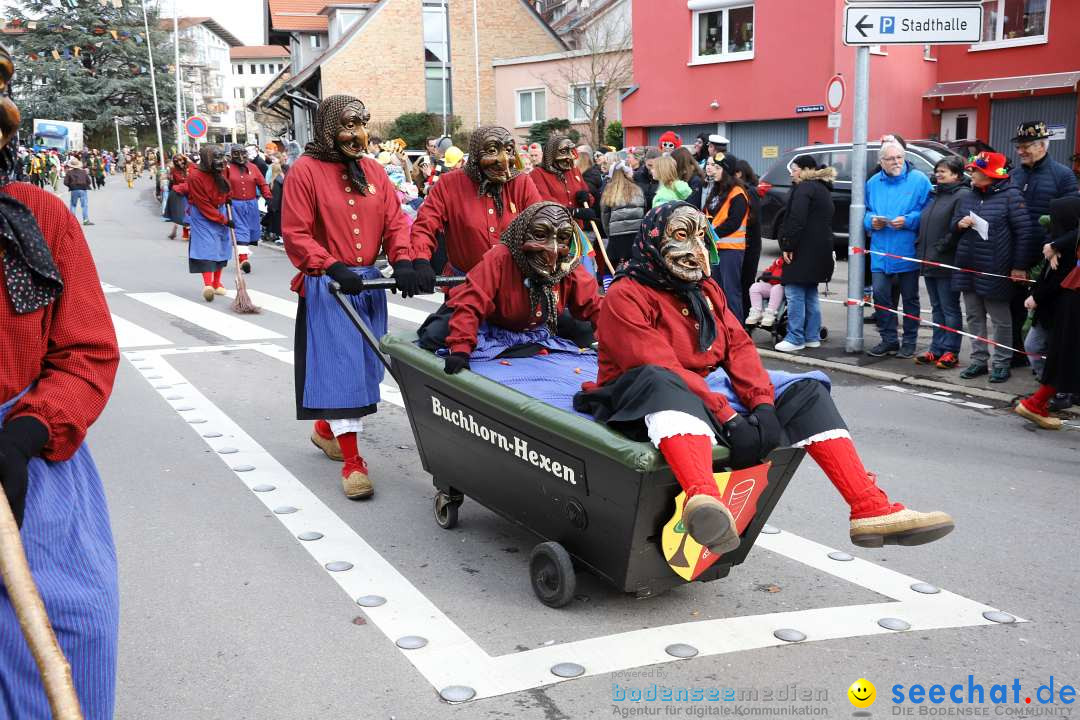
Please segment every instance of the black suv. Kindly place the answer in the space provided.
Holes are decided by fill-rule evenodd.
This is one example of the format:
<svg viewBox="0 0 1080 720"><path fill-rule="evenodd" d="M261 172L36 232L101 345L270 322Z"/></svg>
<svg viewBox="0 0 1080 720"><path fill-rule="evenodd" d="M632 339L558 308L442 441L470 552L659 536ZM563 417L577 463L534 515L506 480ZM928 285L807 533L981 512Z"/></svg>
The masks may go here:
<svg viewBox="0 0 1080 720"><path fill-rule="evenodd" d="M790 173L791 161L800 155L811 155L819 166L831 166L838 171L832 194L835 206L833 222L834 246L837 260L847 256L851 186L852 144L820 144L787 150L761 179L757 190L762 198L760 218L763 238L778 238L783 221L787 200L792 188ZM933 181L933 168L942 157L959 154L941 143L925 140L908 141L906 156L914 169L925 174ZM867 145L867 179L879 170L878 155L880 143L874 142Z"/></svg>

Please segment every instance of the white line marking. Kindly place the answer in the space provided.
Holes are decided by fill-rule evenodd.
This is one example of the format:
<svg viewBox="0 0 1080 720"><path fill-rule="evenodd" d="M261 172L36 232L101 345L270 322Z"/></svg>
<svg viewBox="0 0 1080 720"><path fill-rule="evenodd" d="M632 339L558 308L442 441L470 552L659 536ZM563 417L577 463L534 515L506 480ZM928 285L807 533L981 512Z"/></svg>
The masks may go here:
<svg viewBox="0 0 1080 720"><path fill-rule="evenodd" d="M105 294L118 293L126 292L122 288L115 286L105 282L100 282L102 289Z"/></svg>
<svg viewBox="0 0 1080 720"><path fill-rule="evenodd" d="M270 294L248 288L248 292L254 304L266 310L295 320L298 304ZM388 301L388 315L418 325L423 323L431 313ZM235 298L235 291L229 290L226 297Z"/></svg>
<svg viewBox="0 0 1080 720"><path fill-rule="evenodd" d="M886 390L925 398L954 405L976 409L993 409L994 406L965 400L952 396L948 393L939 391L934 393L921 392L911 389L893 385L885 385L879 387Z"/></svg>
<svg viewBox="0 0 1080 720"><path fill-rule="evenodd" d="M210 308L205 304L200 304L166 292L154 292L150 293L129 293L129 297L162 311L192 323L231 340L252 340L284 338L281 334L263 328L255 324L227 314Z"/></svg>
<svg viewBox="0 0 1080 720"><path fill-rule="evenodd" d="M441 306L445 300L445 295L441 293L434 293L436 294L414 296L412 299Z"/></svg>
<svg viewBox="0 0 1080 720"><path fill-rule="evenodd" d="M112 318L118 342L120 348L129 348L173 345L171 341L157 334L112 313Z"/></svg>
<svg viewBox="0 0 1080 720"><path fill-rule="evenodd" d="M753 552L770 551L895 599L889 602L725 618L648 628L494 657L484 651L401 574L224 413L185 380L163 357L174 350L140 352L146 362L144 374L162 374L164 384L184 386L183 404L195 408L186 416L204 418L209 422L191 426L201 433L210 430L222 433L222 438L204 439L212 449L229 444L241 452L220 457L231 467L245 462L256 468L236 475L249 487L265 482L277 486L275 491L255 494L271 510L282 505L297 507L299 512L277 516L295 537L301 531L318 530L325 538L301 544L320 565L338 559L354 563L352 570L329 574L351 598L370 593L387 597L387 604L363 611L391 642L405 634L426 636L430 644L419 650L401 651L436 690L455 684L475 688L477 699L527 690L564 681L550 674L551 665L569 660L584 665L587 676L674 661L663 649L672 642L690 642L705 656L788 644L771 635L777 628L794 627L805 633L809 641L891 634L876 623L882 617L900 617L912 625L909 632L993 624L981 615L993 608L944 590L934 595L922 595L909 589L916 579L862 559L839 563L826 557L832 548L787 532L760 536ZM268 353L276 346L263 344ZM158 391L164 395L176 389Z"/></svg>

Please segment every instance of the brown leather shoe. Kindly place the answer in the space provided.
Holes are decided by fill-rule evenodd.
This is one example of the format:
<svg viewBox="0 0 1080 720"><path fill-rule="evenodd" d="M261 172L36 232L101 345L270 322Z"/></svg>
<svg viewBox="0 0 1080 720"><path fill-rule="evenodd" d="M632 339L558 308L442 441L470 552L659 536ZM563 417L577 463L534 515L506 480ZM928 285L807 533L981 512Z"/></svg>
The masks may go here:
<svg viewBox="0 0 1080 720"><path fill-rule="evenodd" d="M202 292L202 296L205 301L210 302L214 300L215 294L213 286L208 285L204 287Z"/></svg>
<svg viewBox="0 0 1080 720"><path fill-rule="evenodd" d="M688 534L697 542L718 555L722 555L738 547L741 541L737 532L734 519L729 510L718 498L699 493L686 502L683 511L683 521Z"/></svg>
<svg viewBox="0 0 1080 720"><path fill-rule="evenodd" d="M337 462L342 462L344 459L340 445L336 437L329 438L325 438L313 431L310 437L312 443L321 450L330 459Z"/></svg>
<svg viewBox="0 0 1080 720"><path fill-rule="evenodd" d="M1033 422L1043 429L1052 430L1061 430L1063 423L1062 419L1050 416L1043 416L1031 411L1021 402L1014 407L1014 412L1024 418Z"/></svg>
<svg viewBox="0 0 1080 720"><path fill-rule="evenodd" d="M877 548L887 544L910 546L925 544L939 539L950 533L954 528L954 522L948 514L940 511L925 513L906 508L889 514L850 521L850 539L854 544L862 547Z"/></svg>
<svg viewBox="0 0 1080 720"><path fill-rule="evenodd" d="M371 497L374 493L374 488L366 472L356 469L351 471L348 475L343 475L342 483L344 493L347 498L354 500L365 499Z"/></svg>

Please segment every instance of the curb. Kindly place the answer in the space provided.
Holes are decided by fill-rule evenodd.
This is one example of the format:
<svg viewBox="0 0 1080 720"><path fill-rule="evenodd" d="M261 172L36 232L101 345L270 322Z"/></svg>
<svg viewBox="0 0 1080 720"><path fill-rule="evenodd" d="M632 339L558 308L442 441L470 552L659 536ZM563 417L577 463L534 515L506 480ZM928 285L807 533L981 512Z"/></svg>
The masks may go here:
<svg viewBox="0 0 1080 720"><path fill-rule="evenodd" d="M872 379L936 390L947 391L1007 403L1011 406L1023 396L986 389L944 382L888 371L862 367L828 360L790 354L768 349L758 348L758 352L762 357L780 360L790 363L838 371ZM1080 418L1080 409L1074 407L1061 412L1061 414Z"/></svg>

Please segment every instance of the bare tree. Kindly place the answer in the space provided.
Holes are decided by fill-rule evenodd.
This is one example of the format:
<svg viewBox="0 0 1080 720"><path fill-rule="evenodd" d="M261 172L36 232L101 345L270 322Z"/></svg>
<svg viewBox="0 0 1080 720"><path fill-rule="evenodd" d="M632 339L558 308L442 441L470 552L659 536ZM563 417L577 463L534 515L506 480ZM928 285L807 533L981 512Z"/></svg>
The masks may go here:
<svg viewBox="0 0 1080 720"><path fill-rule="evenodd" d="M632 33L629 11L630 0L617 0L612 9L587 21L582 29L574 32L573 39L577 49L568 54L572 61L564 64L549 77L542 78L549 91L555 96L581 108L589 126L587 135L594 149L603 143L606 124L605 109L610 100L617 97L631 83L633 74L632 57Z"/></svg>

